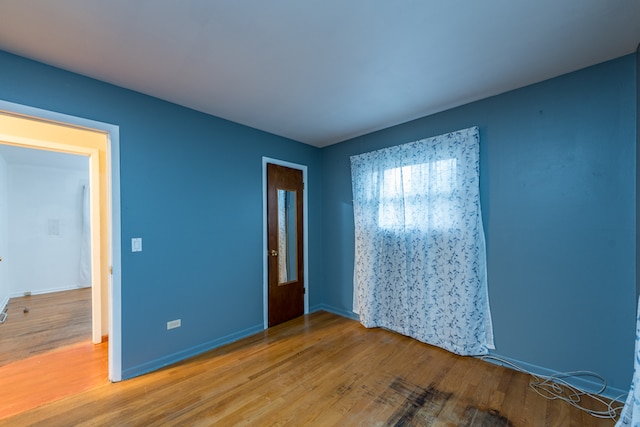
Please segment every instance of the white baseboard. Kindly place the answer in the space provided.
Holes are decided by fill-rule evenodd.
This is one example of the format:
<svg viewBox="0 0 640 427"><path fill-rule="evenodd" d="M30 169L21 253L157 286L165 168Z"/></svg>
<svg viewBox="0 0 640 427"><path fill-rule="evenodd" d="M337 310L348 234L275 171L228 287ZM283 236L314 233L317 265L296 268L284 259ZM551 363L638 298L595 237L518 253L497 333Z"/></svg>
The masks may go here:
<svg viewBox="0 0 640 427"><path fill-rule="evenodd" d="M10 296L6 296L3 300L0 301L0 313L4 310L8 303L10 299Z"/></svg>
<svg viewBox="0 0 640 427"><path fill-rule="evenodd" d="M31 291L27 290L10 294L9 298L24 297L27 292L31 295L38 295L59 292L79 289L83 289L84 287L75 286L71 286L52 288L42 289L35 291Z"/></svg>

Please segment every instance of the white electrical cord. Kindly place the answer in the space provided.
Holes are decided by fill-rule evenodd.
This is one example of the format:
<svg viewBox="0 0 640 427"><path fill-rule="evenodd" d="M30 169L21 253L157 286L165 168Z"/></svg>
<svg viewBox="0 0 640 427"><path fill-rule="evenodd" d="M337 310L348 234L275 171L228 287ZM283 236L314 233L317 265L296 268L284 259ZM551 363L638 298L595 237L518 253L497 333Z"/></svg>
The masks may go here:
<svg viewBox="0 0 640 427"><path fill-rule="evenodd" d="M536 375L512 362L492 355L479 357L482 360L494 361L504 366L529 375L532 377L529 384L530 388L541 396L547 399L552 400L558 399L564 401L578 409L598 418L609 418L613 420L617 420L624 404L617 400L626 395L623 394L608 402L599 395L606 389L606 380L600 375L594 372L588 371L575 371L545 376ZM562 378L572 377L584 377L586 376L596 378L601 383L601 387L597 392L593 393L578 389ZM602 405L602 409L589 408L583 405L582 396L587 396L594 400L598 405Z"/></svg>

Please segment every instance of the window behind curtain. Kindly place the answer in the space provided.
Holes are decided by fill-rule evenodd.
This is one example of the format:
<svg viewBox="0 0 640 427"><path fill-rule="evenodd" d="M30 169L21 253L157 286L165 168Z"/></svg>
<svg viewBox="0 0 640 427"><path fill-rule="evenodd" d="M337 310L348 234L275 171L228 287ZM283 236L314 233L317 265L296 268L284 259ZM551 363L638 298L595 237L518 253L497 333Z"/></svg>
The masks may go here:
<svg viewBox="0 0 640 427"><path fill-rule="evenodd" d="M480 208L479 185L479 135L477 127L351 157L355 229L354 311L358 313L363 324L368 327L381 326L461 354L485 354L494 346L487 291L485 243Z"/></svg>
<svg viewBox="0 0 640 427"><path fill-rule="evenodd" d="M456 169L456 158L452 158L426 163L395 167L385 169L382 175L382 183L379 197L381 201L378 211L378 226L385 229L394 229L401 228L409 230L446 230L453 225L452 217L455 213L449 200L452 196L455 185ZM430 198L432 202L430 211L425 211L420 208L425 205L423 198Z"/></svg>

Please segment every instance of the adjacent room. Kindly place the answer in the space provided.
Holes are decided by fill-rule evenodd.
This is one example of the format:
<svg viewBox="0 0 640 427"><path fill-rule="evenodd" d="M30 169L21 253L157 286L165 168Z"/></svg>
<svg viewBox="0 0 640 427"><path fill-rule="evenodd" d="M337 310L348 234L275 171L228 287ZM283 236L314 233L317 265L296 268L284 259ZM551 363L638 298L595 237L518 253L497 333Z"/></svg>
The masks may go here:
<svg viewBox="0 0 640 427"><path fill-rule="evenodd" d="M640 140L640 1L563 0L526 3L495 1L211 2L206 0L134 2L128 1L0 1L0 344L0 425L371 425L630 426L640 424L640 392L636 329L638 295L638 144Z"/></svg>
<svg viewBox="0 0 640 427"><path fill-rule="evenodd" d="M4 247L5 265L2 283L3 308L7 306L5 323L10 316L27 317L33 304L47 295L53 299L61 316L57 327L51 316L46 317L47 327L39 327L31 333L23 331L1 335L3 352L0 358L0 366L21 358L23 354L35 355L55 346L91 339L91 316L80 316L83 320L76 330L72 332L74 315L65 316L64 312L75 313L72 301L79 301L79 305L90 307L91 295L91 273L88 207L89 188L88 161L87 157L0 144L0 171L2 175L3 189L0 193L2 210ZM51 334L58 328L68 328L57 345L52 345Z"/></svg>

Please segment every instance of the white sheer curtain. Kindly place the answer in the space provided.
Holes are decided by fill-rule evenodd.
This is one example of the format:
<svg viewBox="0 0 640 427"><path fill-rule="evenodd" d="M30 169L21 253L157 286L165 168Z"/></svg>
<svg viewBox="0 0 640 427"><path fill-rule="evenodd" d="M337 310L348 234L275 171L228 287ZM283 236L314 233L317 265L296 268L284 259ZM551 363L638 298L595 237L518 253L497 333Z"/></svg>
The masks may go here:
<svg viewBox="0 0 640 427"><path fill-rule="evenodd" d="M638 308L636 326L635 352L634 363L634 371L631 386L625 404L618 421L615 427L635 427L640 426L640 299L638 302Z"/></svg>
<svg viewBox="0 0 640 427"><path fill-rule="evenodd" d="M79 283L81 287L88 287L92 285L91 278L91 253L90 230L90 195L88 185L83 185L82 190L81 235L80 257L79 276Z"/></svg>
<svg viewBox="0 0 640 427"><path fill-rule="evenodd" d="M351 157L355 232L354 311L359 314L361 323L367 327L384 327L462 355L481 355L493 348L493 336L487 289L485 243L480 209L479 186L479 130L475 127L427 139Z"/></svg>

